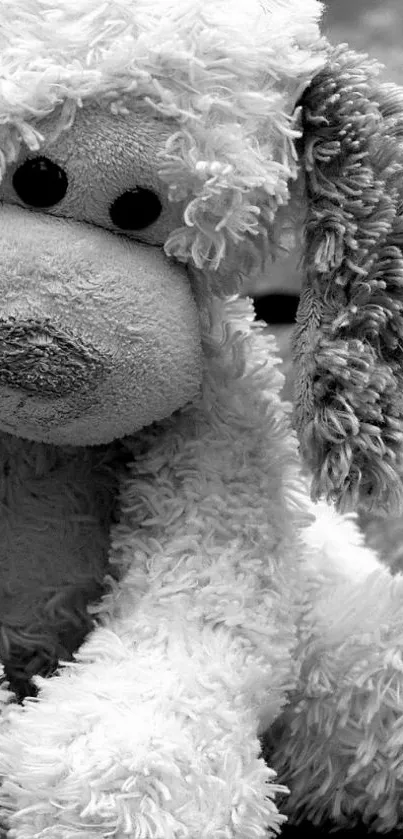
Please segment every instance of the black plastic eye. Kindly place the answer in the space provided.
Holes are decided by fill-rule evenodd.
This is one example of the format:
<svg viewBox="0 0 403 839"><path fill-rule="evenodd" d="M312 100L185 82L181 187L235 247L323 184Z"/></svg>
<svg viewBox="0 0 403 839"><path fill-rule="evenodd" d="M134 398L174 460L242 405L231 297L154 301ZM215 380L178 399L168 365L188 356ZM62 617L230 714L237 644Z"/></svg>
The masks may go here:
<svg viewBox="0 0 403 839"><path fill-rule="evenodd" d="M19 198L27 205L38 208L45 208L53 206L60 202L66 194L68 186L67 176L63 169L49 159L43 156L26 160L15 172L13 178L13 186Z"/></svg>
<svg viewBox="0 0 403 839"><path fill-rule="evenodd" d="M157 220L161 213L162 208L161 203L157 195L149 189L139 187L125 192L114 201L109 210L110 217L114 225L123 230L141 230L147 227Z"/></svg>

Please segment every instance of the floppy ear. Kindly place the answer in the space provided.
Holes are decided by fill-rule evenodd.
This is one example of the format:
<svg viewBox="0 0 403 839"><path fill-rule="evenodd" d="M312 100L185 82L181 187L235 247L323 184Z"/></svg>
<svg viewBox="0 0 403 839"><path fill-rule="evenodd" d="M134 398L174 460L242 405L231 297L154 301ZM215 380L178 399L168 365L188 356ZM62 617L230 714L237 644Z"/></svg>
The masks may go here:
<svg viewBox="0 0 403 839"><path fill-rule="evenodd" d="M403 90L391 84L383 84L377 80L378 66L344 46L333 50L326 66L315 78L301 99L302 133L299 150L307 208L304 238L304 277L293 348L296 368L295 418L303 455L313 474L312 497L324 496L342 509L361 507L396 514L403 504Z"/></svg>

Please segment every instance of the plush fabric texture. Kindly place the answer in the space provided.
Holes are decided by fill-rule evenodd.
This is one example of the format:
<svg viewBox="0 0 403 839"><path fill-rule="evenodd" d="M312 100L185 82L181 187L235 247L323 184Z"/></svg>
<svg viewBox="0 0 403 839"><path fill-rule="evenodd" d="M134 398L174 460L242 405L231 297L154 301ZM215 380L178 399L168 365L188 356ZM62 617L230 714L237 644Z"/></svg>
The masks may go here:
<svg viewBox="0 0 403 839"><path fill-rule="evenodd" d="M387 568L362 577L358 585L352 586L350 582L336 591L331 585L317 610L313 631L304 636L300 680L283 715L266 735L265 756L278 773L280 782L285 777L291 793L283 803L284 810L296 824L307 819L317 826L329 824L351 828L363 823L371 830L385 832L402 827L403 775L401 765L402 722L401 701L403 663L402 658L402 575L391 578ZM345 550L351 550L352 540L345 543Z"/></svg>
<svg viewBox="0 0 403 839"><path fill-rule="evenodd" d="M308 0L7 0L0 4L0 212L2 227L0 254L0 437L2 522L0 532L0 826L9 839L258 839L278 834L287 820L353 826L358 819L380 831L403 828L401 750L403 593L401 576L393 577L366 546L353 518L310 498L291 421L291 406L281 401L282 378L273 340L255 321L252 303L232 294L258 280L285 245L305 210L308 214L307 252L324 225L311 190L300 190L311 136L303 95L314 95L316 74L325 112L329 104L324 77L335 91L350 74L319 34L320 2ZM52 207L24 203L12 178L22 162L45 155L67 172L70 192ZM137 187L154 189L162 204L162 218L147 230L126 232L112 221L112 201ZM83 404L100 382L106 387L86 415ZM351 84L366 95L364 67ZM311 180L321 176L321 158L312 158ZM344 137L336 110L331 112L336 136ZM69 415L56 388L67 389ZM69 364L62 366L60 346L70 353ZM367 169L361 157L356 161L366 184Z"/></svg>
<svg viewBox="0 0 403 839"><path fill-rule="evenodd" d="M50 159L63 170L68 184L67 192L60 201L47 209L52 216L79 222L85 221L104 230L116 231L106 197L117 198L127 189L142 185L157 193L161 206L161 213L152 225L141 230L125 230L125 240L134 240L163 247L168 237L183 221L184 202L168 200L169 187L159 173L161 159L175 126L172 122L166 121L146 107L142 101L133 99L128 113L113 113L109 101L95 104L91 102L78 109L70 128L60 133L58 125L60 117L58 109L40 122L42 139L39 151L41 155ZM8 165L1 181L0 194L2 200L19 204L13 182L15 173L36 154L28 147L23 145L16 161Z"/></svg>
<svg viewBox="0 0 403 839"><path fill-rule="evenodd" d="M304 87L324 62L324 44L317 29L322 5L315 0L273 0L246 4L237 0L205 0L202 17L198 0L123 0L101 3L97 0L17 0L6 0L2 7L0 106L0 173L15 160L22 143L35 152L44 140L37 120L58 112L52 134L69 129L77 109L89 101L108 102L114 113L130 110L135 99L147 103L148 112L176 123L159 168L169 187L170 201L186 201L185 223L168 237L164 248L171 257L213 270L210 279L221 292L231 293L252 273L261 273L272 251L273 225L276 209L288 201L290 180L297 175L295 105Z"/></svg>
<svg viewBox="0 0 403 839"><path fill-rule="evenodd" d="M87 610L88 603L99 598L104 589L104 579L108 568L109 531L114 518L119 477L119 449L115 447L73 451L69 448L49 451L46 446L33 444L21 445L21 440L3 434L0 443L2 472L1 478L0 561L0 612L1 616L0 657L9 684L20 699L32 690L31 677L37 673L50 676L60 661L69 659L91 629L93 621Z"/></svg>
<svg viewBox="0 0 403 839"><path fill-rule="evenodd" d="M226 317L219 301L205 317L209 322L204 339L206 366L201 401L157 429L146 431L133 440L133 462L121 491L121 521L112 531L111 565L119 565L121 584L113 586L97 611L100 625L79 652L74 668L64 667L56 680L39 682L41 699L6 713L0 744L0 772L5 778L1 794L2 811L16 810L10 823L17 837L74 837L88 835L193 835L203 827L206 835L263 836L267 825L273 831L282 821L273 799L279 788L272 771L262 762L257 734L261 715L267 723L278 714L285 700L285 690L296 681L295 622L305 585L293 533L284 520L299 522L309 518L298 480L296 446L276 393L282 383L266 339L259 341L257 328L247 334L253 311L235 300ZM28 768L34 759L34 775Z"/></svg>
<svg viewBox="0 0 403 839"><path fill-rule="evenodd" d="M169 263L160 249L129 241L95 225L82 225L32 212L28 224L26 208L7 205L7 193L0 188L0 220L3 238L0 254L2 312L0 354L2 369L0 376L0 416L2 429L39 442L65 446L106 444L168 415L192 399L200 391L201 359L198 314L185 270ZM79 349L85 380L78 388L65 386L70 381L75 382L79 376L77 369L71 380L68 361ZM34 362L38 371L37 377L27 379ZM10 334L11 327L20 331L17 343ZM186 313L186 323L180 324L178 312ZM13 388L13 374L23 389ZM48 360L53 345L54 365ZM22 362L17 353L16 344L22 353ZM47 339L50 323L53 331Z"/></svg>
<svg viewBox="0 0 403 839"><path fill-rule="evenodd" d="M251 837L274 834L283 822L285 792L269 767L281 763L277 752L268 765L262 760L258 734L272 725L291 698L286 717L289 733L311 723L311 715L294 713L296 694L308 678L307 702L311 705L310 688L318 684L329 753L339 754L340 730L326 731L326 711L332 721L335 703L347 712L345 702L361 682L352 679L350 664L368 672L360 657L363 648L385 667L384 637L377 622L384 609L401 604L401 584L389 590L388 575L362 545L354 524L331 513L316 522L299 471L296 441L278 394L282 381L268 341L254 324L252 308L234 299L224 308L218 300L204 312L205 378L200 401L159 428L146 430L133 441L133 461L121 490L121 521L112 530L111 562L120 577L95 611L99 624L71 664L62 667L56 679L38 679L39 697L20 706L6 705L0 739L1 805L9 816L10 836L20 839L82 839L86 836L218 836ZM330 775L327 751L317 769L328 781L323 798L314 791L307 803L295 776L295 816L302 805L333 816L333 799L349 802L350 791L340 789L341 774ZM279 753L292 754L298 768L309 747L304 736L286 736ZM397 821L401 791L398 785L387 790L388 807L381 826ZM358 789L354 802L365 814L370 811L373 789ZM398 653L390 658L389 675L396 687L402 680ZM400 643L403 624L396 611L396 622L389 622L388 637ZM382 602L364 618L363 585L366 589L368 609L377 602L382 588ZM309 732L313 756L317 762L320 733ZM320 680L335 676L327 702ZM354 766L356 740L352 740L345 764ZM346 563L346 548L355 545L354 562ZM302 790L309 790L309 772L301 777ZM390 779L399 777L397 767L388 763ZM356 614L352 605L357 598L361 605ZM368 692L359 692L364 707ZM347 661L346 682L340 678Z"/></svg>
<svg viewBox="0 0 403 839"><path fill-rule="evenodd" d="M402 169L403 91L395 85L377 82L377 66L344 47L334 51L325 70L317 75L302 99L303 134L300 147L306 177L305 186L308 194L304 278L294 343L296 423L300 433L302 451L313 474L313 497L324 495L342 507L374 509L398 513L402 506L402 363L401 344L403 331Z"/></svg>

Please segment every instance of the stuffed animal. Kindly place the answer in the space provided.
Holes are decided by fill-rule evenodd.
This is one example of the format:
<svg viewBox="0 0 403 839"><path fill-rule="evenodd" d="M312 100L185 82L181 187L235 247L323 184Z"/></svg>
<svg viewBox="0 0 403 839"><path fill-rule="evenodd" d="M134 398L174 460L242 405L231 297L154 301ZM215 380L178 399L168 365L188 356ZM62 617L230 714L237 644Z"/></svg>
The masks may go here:
<svg viewBox="0 0 403 839"><path fill-rule="evenodd" d="M279 396L282 384L274 343L254 320L252 305L241 295L303 226L311 292L326 299L327 278L343 251L344 226L349 221L345 266L352 271L354 239L364 214L366 242L380 227L386 237L398 218L398 140L375 146L394 109L394 92L388 89L381 109L371 97L371 72L347 51L333 51L319 33L320 4L313 0L2 0L0 7L0 359L1 495L0 583L1 655L0 810L4 835L14 839L254 839L278 833L287 819L352 826L359 820L381 831L403 826L403 659L403 580L392 575L365 546L352 516L310 499L288 406ZM335 481L338 440L320 422L319 387L330 388L329 370L314 372L321 303L300 311L301 371L298 421L304 451L309 451L316 430L321 443L314 466L329 477L314 488L343 503L352 470L360 499L386 497L386 472L370 484L371 465L351 445ZM383 290L399 285L385 247L376 275ZM337 407L352 398L339 353ZM394 498L399 496L397 445L386 462ZM345 155L346 141L356 181L336 187ZM355 192L373 172L366 215ZM371 268L362 249L355 264L362 279ZM376 144L365 157L359 149L359 131ZM344 221L337 214L341 195L349 196ZM380 357L379 337L369 334L367 345ZM369 209L387 182L383 208ZM361 372L358 359L349 378ZM356 103L372 102L363 113Z"/></svg>

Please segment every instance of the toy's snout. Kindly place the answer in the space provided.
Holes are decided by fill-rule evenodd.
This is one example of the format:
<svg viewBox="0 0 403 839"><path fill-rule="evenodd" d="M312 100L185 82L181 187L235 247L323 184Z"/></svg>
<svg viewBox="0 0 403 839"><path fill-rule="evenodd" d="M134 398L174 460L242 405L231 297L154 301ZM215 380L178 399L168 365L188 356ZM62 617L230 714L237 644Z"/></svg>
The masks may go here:
<svg viewBox="0 0 403 839"><path fill-rule="evenodd" d="M83 345L80 341L56 328L49 321L25 320L11 318L7 320L0 320L0 384L48 399L56 398L95 389L105 377L112 363L93 347Z"/></svg>
<svg viewBox="0 0 403 839"><path fill-rule="evenodd" d="M160 248L140 244L91 225L52 217L13 206L0 205L1 252L0 257L0 429L21 437L58 445L80 445L103 444L132 433L145 426L169 416L197 395L201 384L202 366L199 317L186 269L167 260Z"/></svg>

